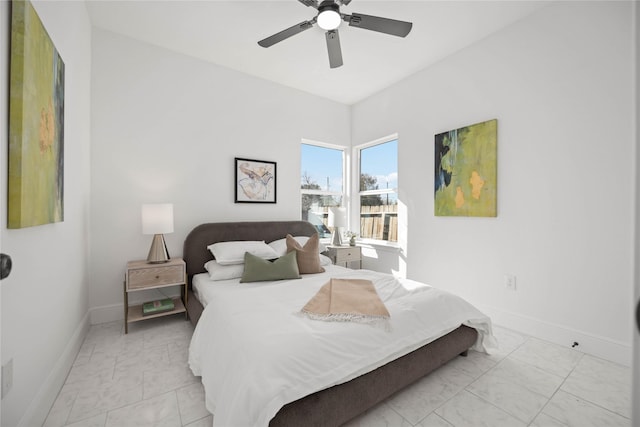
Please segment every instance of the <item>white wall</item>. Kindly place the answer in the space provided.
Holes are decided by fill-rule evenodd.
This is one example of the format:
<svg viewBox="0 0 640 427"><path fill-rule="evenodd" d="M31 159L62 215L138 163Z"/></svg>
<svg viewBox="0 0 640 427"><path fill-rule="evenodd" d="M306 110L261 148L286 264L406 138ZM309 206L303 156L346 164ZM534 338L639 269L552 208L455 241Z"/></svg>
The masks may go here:
<svg viewBox="0 0 640 427"><path fill-rule="evenodd" d="M0 46L0 82L8 82L9 76L9 63L3 58L7 58L10 50L10 37L3 37ZM10 24L11 20L10 13L10 7L6 4L0 4L0 34L9 34ZM4 83L0 88L0 115L3 117L8 117L8 95L7 90L8 84ZM5 359L3 356L2 345L2 281L0 281L0 362L4 367ZM0 189L6 188L6 176L3 172L8 171L8 166L3 159L0 163ZM3 132L0 136L0 149L7 147L8 141L8 132ZM0 203L0 224L6 225L6 215L4 207ZM0 252L3 252L2 237L2 233L0 230ZM2 404L0 404L0 425L2 422ZM0 198L1 200L7 193L1 193ZM0 373L0 383L3 377Z"/></svg>
<svg viewBox="0 0 640 427"><path fill-rule="evenodd" d="M2 251L12 256L14 269L10 277L2 281L2 365L12 358L14 368L13 387L2 401L2 426L30 426L41 425L67 374L88 325L88 290L87 286L89 214L90 72L91 27L83 2L34 2L34 6L65 63L65 119L64 222L22 229L7 230L6 225L6 179L8 168L6 155L0 156L0 236L2 243ZM0 4L0 62L0 117L8 118L8 69L10 26L10 3L3 0ZM8 153L7 132L4 126L0 136L0 153Z"/></svg>
<svg viewBox="0 0 640 427"><path fill-rule="evenodd" d="M348 107L189 57L95 28L93 42L91 190L92 222L91 232L92 248L90 305L92 309L92 323L122 317L122 282L127 260L146 258L152 237L141 234L140 212L142 203L169 202L174 204L175 232L165 236L171 256L181 256L184 238L191 229L202 222L286 219L300 219L299 175L300 143L302 138L348 146L350 135L350 112ZM269 205L234 204L234 157L277 161L277 203ZM149 297L133 294L132 298L144 299Z"/></svg>
<svg viewBox="0 0 640 427"><path fill-rule="evenodd" d="M399 200L406 210L406 222L400 226L411 230L403 244L408 276L462 295L491 315L496 322L566 345L578 340L581 350L629 364L631 359L631 319L633 248L633 74L631 3L564 2L552 5L352 107L352 144L360 144L395 132L399 134ZM494 118L498 118L498 218L455 218L433 217L434 134ZM517 292L508 291L503 284L504 273L517 275Z"/></svg>
<svg viewBox="0 0 640 427"><path fill-rule="evenodd" d="M638 262L640 255L640 174L638 167L640 164L640 75L638 74L640 71L640 5L635 1L634 7L635 53L635 67L634 71L635 79L635 140L636 144L635 149L635 224L635 249L634 253L635 267L634 280L635 278L635 303L640 305L640 262ZM640 402L640 319L637 319L638 325L634 328L633 377L633 387L632 402ZM632 422L636 425L640 424L640 405L635 404L632 409Z"/></svg>

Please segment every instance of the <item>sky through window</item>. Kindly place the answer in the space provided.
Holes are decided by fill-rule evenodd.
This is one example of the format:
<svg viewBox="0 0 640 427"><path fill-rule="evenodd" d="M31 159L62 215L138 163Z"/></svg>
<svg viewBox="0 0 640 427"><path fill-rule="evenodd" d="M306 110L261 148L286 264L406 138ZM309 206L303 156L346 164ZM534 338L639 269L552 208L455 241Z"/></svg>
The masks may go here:
<svg viewBox="0 0 640 427"><path fill-rule="evenodd" d="M342 173L342 151L308 144L302 144L301 163L301 174L302 180L306 177L326 191L342 191L343 178ZM362 151L362 158L363 172L376 177L379 189L391 188L397 188L397 139L387 143L369 147Z"/></svg>

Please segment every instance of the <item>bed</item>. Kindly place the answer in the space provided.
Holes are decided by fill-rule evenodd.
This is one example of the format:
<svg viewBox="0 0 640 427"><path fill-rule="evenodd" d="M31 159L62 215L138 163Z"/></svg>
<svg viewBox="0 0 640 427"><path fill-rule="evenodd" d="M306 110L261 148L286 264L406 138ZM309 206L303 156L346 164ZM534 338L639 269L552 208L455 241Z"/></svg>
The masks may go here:
<svg viewBox="0 0 640 427"><path fill-rule="evenodd" d="M394 310L411 300L450 296L433 288L410 298L400 298L391 302L393 331L382 332L368 325L332 325L307 319L298 319L292 308L284 304L277 312L266 310L281 303L285 294L297 298L296 307L317 289L323 281L333 276L366 277L383 284L391 284L393 277L363 270L355 271L336 266L326 266L326 273L303 275L303 279L255 284L216 283L204 289L211 289L206 311L200 299L205 299L204 293L195 291L194 282L206 280L205 264L214 258L206 247L217 242L259 240L271 242L287 236L313 236L317 231L314 226L305 221L268 221L257 222L206 223L195 227L185 239L183 255L187 267L188 285L187 310L190 319L196 327L190 349L189 363L195 375L202 376L207 407L214 415L214 425L335 426L343 424L459 355L464 355L471 348L488 351L493 345L490 320L465 301L453 295L446 305L462 307L461 321L456 319L443 321L438 332L426 332L432 327L411 329L412 336L425 329L420 342L407 344L404 336L397 338L404 345L392 348L383 340L405 332L393 322L415 317L418 311L408 308L397 318ZM317 375L311 373L310 362L297 366L298 356L290 356L292 345L277 345L289 329L308 353L316 354L313 337L324 337L325 330L349 330L349 336L335 338L341 347L349 347L352 339L371 347L358 358L363 365L355 369L348 358L360 350L340 351L333 362L323 356L321 363L335 363ZM256 336L241 343L240 333L227 323L227 317L218 317L222 311L237 314L234 299L244 308L252 300L264 302L258 312L266 317L241 330L264 328ZM269 358L283 361L274 377L261 371ZM422 284L404 280L402 291ZM274 326L278 316L287 321L281 330ZM273 385L289 375L293 377L289 383ZM249 359L247 354L261 354L257 359ZM302 291L308 282L309 291ZM298 334L303 329L309 334ZM275 353L280 346L282 354Z"/></svg>

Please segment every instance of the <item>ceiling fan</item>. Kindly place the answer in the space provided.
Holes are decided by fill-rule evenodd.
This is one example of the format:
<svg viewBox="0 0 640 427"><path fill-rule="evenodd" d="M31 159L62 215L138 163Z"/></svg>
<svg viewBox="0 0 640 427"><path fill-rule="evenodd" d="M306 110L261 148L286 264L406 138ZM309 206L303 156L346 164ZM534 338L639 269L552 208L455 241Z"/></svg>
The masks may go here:
<svg viewBox="0 0 640 427"><path fill-rule="evenodd" d="M339 40L338 27L343 20L351 26L370 30L401 37L407 36L412 27L412 23L403 21L357 13L348 14L340 13L340 6L347 6L352 0L325 0L319 3L315 0L297 0L308 7L312 7L318 10L317 16L310 20L302 22L259 41L259 45L266 48L313 27L317 23L319 27L326 31L325 35L327 44L330 68L336 68L343 65L341 49Z"/></svg>

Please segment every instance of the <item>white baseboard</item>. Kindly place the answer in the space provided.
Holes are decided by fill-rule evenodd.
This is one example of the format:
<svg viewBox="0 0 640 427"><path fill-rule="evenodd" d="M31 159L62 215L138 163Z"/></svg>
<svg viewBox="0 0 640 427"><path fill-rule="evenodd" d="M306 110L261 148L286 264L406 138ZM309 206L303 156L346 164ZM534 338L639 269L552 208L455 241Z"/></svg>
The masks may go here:
<svg viewBox="0 0 640 427"><path fill-rule="evenodd" d="M582 352L626 366L632 366L632 345L607 338L529 317L480 304L473 304L491 318L494 324L520 332L524 334L567 347L571 347L575 341L580 344L574 348Z"/></svg>
<svg viewBox="0 0 640 427"><path fill-rule="evenodd" d="M90 324L93 325L121 320L124 320L124 304L113 304L111 305L91 308L89 311L90 317Z"/></svg>
<svg viewBox="0 0 640 427"><path fill-rule="evenodd" d="M62 354L40 388L30 404L18 425L24 427L40 426L45 422L47 415L67 377L89 328L89 313L87 313L81 321Z"/></svg>

